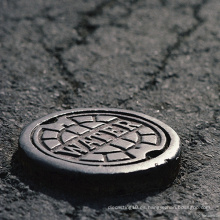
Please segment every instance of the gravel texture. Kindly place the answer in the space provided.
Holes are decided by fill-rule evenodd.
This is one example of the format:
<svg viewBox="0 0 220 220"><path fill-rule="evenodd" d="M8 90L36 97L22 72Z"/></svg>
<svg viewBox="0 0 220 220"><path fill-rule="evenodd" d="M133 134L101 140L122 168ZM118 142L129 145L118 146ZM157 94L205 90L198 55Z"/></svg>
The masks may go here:
<svg viewBox="0 0 220 220"><path fill-rule="evenodd" d="M156 1L144 0L95 0L91 1L85 0L74 1L70 0L0 0L0 113L0 219L107 219L182 219L220 219L220 190L219 154L220 140L220 102L219 98L220 86L220 0L160 0ZM23 127L32 121L55 111L83 107L113 107L133 110L145 113L161 120L176 130L182 141L182 160L179 174L172 186L164 190L147 194L136 194L121 197L89 198L85 195L80 197L54 188L52 183L48 185L24 172L18 157L18 138Z"/></svg>

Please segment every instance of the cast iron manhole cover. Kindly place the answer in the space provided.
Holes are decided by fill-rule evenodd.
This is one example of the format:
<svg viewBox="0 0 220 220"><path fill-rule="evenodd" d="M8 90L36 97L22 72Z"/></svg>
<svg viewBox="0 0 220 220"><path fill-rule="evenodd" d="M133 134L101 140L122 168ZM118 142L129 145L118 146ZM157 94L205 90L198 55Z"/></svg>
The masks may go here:
<svg viewBox="0 0 220 220"><path fill-rule="evenodd" d="M20 146L29 162L38 173L45 172L50 176L56 173L64 179L70 181L69 185L74 185L78 184L80 188L98 191L116 191L124 192L143 189L150 190L166 186L174 180L178 172L180 157L180 145L178 136L173 129L158 120L141 113L118 109L75 109L54 113L33 122L24 129L19 140Z"/></svg>

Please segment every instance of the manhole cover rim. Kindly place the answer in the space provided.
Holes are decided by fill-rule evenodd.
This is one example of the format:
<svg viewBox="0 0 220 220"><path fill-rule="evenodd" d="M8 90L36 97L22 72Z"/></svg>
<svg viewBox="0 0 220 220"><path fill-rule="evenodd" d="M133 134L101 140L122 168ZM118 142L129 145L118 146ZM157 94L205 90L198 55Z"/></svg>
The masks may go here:
<svg viewBox="0 0 220 220"><path fill-rule="evenodd" d="M115 174L128 173L140 171L145 171L150 169L154 169L167 163L171 161L179 159L181 151L180 140L176 132L170 127L156 118L146 115L146 114L130 110L119 109L115 108L76 108L57 112L47 115L41 118L34 121L25 127L22 132L19 140L19 144L21 148L29 158L38 164L51 170L64 173L66 172L71 173L99 174ZM162 153L158 156L149 160L140 163L124 165L112 167L91 166L78 164L73 164L69 162L63 160L48 156L34 146L33 145L30 137L33 131L37 126L51 118L68 114L73 114L86 113L98 113L102 112L105 113L126 114L141 118L151 122L156 125L162 128L169 134L170 138L170 142L168 148Z"/></svg>

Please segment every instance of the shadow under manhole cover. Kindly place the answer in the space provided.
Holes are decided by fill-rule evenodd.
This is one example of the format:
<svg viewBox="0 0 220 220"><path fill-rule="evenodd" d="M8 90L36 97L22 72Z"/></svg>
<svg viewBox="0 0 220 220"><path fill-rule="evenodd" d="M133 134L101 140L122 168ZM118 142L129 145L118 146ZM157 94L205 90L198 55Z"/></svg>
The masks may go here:
<svg viewBox="0 0 220 220"><path fill-rule="evenodd" d="M102 108L92 109L73 109L54 113L33 122L24 129L20 137L19 143L23 154L22 161L24 165L39 174L44 174L49 178L61 178L68 186L74 190L79 189L91 192L126 193L143 190L148 191L155 189L162 188L170 184L175 178L179 170L180 158L180 147L179 138L175 131L165 124L158 120L141 113L120 109Z"/></svg>

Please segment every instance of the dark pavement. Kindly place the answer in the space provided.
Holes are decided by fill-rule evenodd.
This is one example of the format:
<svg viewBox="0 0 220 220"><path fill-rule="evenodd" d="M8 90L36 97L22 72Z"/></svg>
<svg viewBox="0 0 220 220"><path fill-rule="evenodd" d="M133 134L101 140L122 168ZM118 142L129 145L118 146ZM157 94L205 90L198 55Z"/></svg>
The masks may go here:
<svg viewBox="0 0 220 220"><path fill-rule="evenodd" d="M208 219L220 219L220 193L219 189L220 181L220 130L220 0L160 0L156 1L144 0L99 0L95 1L83 0L76 1L68 0L0 0L0 7L0 147L0 219L107 219ZM157 118L171 126L179 134L182 144L182 159L180 172L173 185L162 191L107 198L88 198L84 194L81 198L57 189L27 174L21 166L17 152L19 135L23 127L34 120L56 111L84 107L111 107L135 110ZM130 210L119 206L133 206Z"/></svg>

